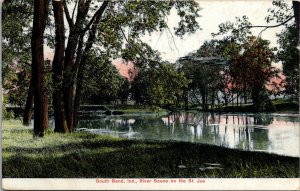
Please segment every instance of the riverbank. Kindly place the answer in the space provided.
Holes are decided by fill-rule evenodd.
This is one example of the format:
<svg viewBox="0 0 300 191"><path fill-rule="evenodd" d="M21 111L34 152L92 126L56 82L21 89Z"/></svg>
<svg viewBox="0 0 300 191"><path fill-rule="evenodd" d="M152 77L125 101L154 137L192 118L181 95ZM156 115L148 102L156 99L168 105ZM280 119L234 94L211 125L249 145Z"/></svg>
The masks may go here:
<svg viewBox="0 0 300 191"><path fill-rule="evenodd" d="M185 111L194 111L198 112L204 110L199 106L189 106L188 108L184 107L168 106L162 107L164 108L158 107L153 107L146 105L124 105L81 105L80 108L79 114L87 114L93 116L97 116L98 114L111 115L136 114L151 114L158 115L166 114L170 112ZM299 104L295 102L287 100L281 99L272 100L273 109L268 111L259 111L262 112L269 112L290 113L299 113ZM212 109L208 109L208 112L249 112L256 113L258 112L252 104L240 104L239 106L233 105L224 106L220 107L216 107ZM7 112L12 112L13 116L18 117L16 118L21 118L24 112L22 108L18 107L7 107ZM51 105L49 105L49 116L53 115L53 109Z"/></svg>
<svg viewBox="0 0 300 191"><path fill-rule="evenodd" d="M149 178L160 177L168 177L172 178L179 177L236 178L269 177L299 177L299 158L293 157L288 157L265 153L241 151L209 145L198 144L179 142L153 141L141 140L130 140L97 135L88 133L59 134L49 131L44 138L32 138L31 129L22 126L20 121L3 121L2 132L3 177L34 178L38 177L43 178L108 177L132 178L145 177ZM204 163L213 163L211 167Z"/></svg>
<svg viewBox="0 0 300 191"><path fill-rule="evenodd" d="M293 113L298 113L299 111L299 104L295 102L287 100L279 99L275 99L277 100L272 100L272 105L268 110L258 111L261 112L274 112ZM249 112L256 113L258 112L254 106L255 105L249 104L241 104L237 106L231 104L231 105L219 107L211 108L207 110L210 112ZM197 106L198 107L192 107L188 109L190 110L203 111L203 109L202 108Z"/></svg>

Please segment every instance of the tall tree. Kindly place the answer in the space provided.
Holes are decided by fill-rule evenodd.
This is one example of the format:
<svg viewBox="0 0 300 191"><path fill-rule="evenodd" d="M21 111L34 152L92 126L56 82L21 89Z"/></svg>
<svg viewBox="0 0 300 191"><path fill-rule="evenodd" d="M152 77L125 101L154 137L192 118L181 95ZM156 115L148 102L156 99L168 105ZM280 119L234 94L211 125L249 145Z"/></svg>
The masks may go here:
<svg viewBox="0 0 300 191"><path fill-rule="evenodd" d="M23 119L23 125L27 126L31 123L30 122L32 115L32 108L34 100L34 95L33 82L33 78L31 78L29 88L28 90L26 102L24 110Z"/></svg>
<svg viewBox="0 0 300 191"><path fill-rule="evenodd" d="M236 23L227 22L219 25L220 29L218 33L212 35L228 34L228 32L232 32L230 35L232 39L237 40L238 34L242 34L242 36L247 36L251 35L250 28L263 28L259 34L257 40L261 37L262 32L270 28L281 27L285 27L285 29L282 33L278 35L279 37L280 50L278 52L278 57L282 62L285 75L287 75L286 82L286 93L296 95L298 90L298 98L299 96L299 86L294 84L298 84L299 78L299 65L297 61L299 58L299 50L296 48L299 43L299 27L300 3L297 1L293 1L291 5L285 1L281 0L273 0L272 3L273 7L269 8L268 11L269 14L265 17L266 23L276 22L272 25L252 25L249 21L248 17L244 16L242 18L238 18Z"/></svg>
<svg viewBox="0 0 300 191"><path fill-rule="evenodd" d="M48 126L48 102L46 94L45 96L46 91L45 84L45 78L44 55L44 32L46 24L46 21L48 13L48 4L49 4L48 0L34 0L34 10L33 25L31 42L32 60L32 73L34 93L34 135L36 136L43 137L46 130Z"/></svg>
<svg viewBox="0 0 300 191"><path fill-rule="evenodd" d="M62 87L63 87L62 81L63 77L64 57L65 45L65 35L64 16L64 12L63 5L62 1L52 0L55 23L55 52L52 65L52 69L53 89L53 103L55 122L55 127L54 131L59 132L69 132L65 116L63 97Z"/></svg>
<svg viewBox="0 0 300 191"><path fill-rule="evenodd" d="M110 103L110 101L117 99L118 93L120 91L122 83L123 83L123 79L120 75L116 67L110 62L108 58L106 59L103 57L99 57L91 55L87 62L89 63L86 67L86 72L89 77L84 79L82 82L83 85L82 90L82 100L86 103L102 104L106 103Z"/></svg>
<svg viewBox="0 0 300 191"><path fill-rule="evenodd" d="M254 105L257 110L268 110L270 105L268 97L266 93L266 85L272 77L277 76L278 72L278 69L271 67L271 63L274 59L274 49L269 47L270 42L265 40L259 39L253 36L246 39L248 40L241 44L241 52L233 57L230 61L230 75L232 79L232 82L239 92L246 90L251 92L251 96Z"/></svg>
<svg viewBox="0 0 300 191"><path fill-rule="evenodd" d="M154 68L141 68L138 73L136 77L133 79L131 91L134 99L138 104L147 104L153 106L153 110L159 107L177 104L178 101L183 92L183 88L187 87L189 81L185 77L183 72L178 72L175 67L175 65L167 62L157 62L157 66Z"/></svg>
<svg viewBox="0 0 300 191"><path fill-rule="evenodd" d="M278 42L280 46L279 50L277 55L279 60L282 61L283 68L283 72L286 77L286 86L285 84L286 93L296 98L298 96L299 90L299 51L297 48L298 43L297 36L297 29L295 25L292 25L285 29L282 33L278 34L279 38Z"/></svg>
<svg viewBox="0 0 300 191"><path fill-rule="evenodd" d="M268 11L271 13L267 18L271 20L276 20L277 23L280 23L276 26L280 26L284 25L285 29L280 33L276 35L279 37L278 42L280 46L279 50L277 55L280 61L282 61L283 68L283 72L286 77L285 84L285 93L295 98L297 97L299 98L298 103L300 103L299 78L300 74L299 56L299 51L297 47L299 44L299 33L300 33L299 29L300 23L299 24L300 16L300 1L292 1L292 7L285 1L277 0L273 0L272 4L275 6ZM293 22L286 22L291 20L291 18Z"/></svg>

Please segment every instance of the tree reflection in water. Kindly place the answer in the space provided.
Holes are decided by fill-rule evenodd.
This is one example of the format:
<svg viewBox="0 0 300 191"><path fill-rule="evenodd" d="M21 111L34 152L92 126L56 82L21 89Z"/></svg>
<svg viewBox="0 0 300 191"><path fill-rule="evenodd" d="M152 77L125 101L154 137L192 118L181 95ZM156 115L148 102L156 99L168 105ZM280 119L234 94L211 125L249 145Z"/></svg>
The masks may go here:
<svg viewBox="0 0 300 191"><path fill-rule="evenodd" d="M299 151L294 152L287 147L285 142L291 142L298 145L299 139L299 134L295 129L299 128L299 119L294 119L298 116L293 116L292 122L286 122L290 116L278 116L270 114L261 114L239 113L224 114L201 112L179 112L163 116L153 115L105 116L96 119L80 120L79 127L94 129L104 129L111 132L111 135L116 136L131 135L126 138L138 138L160 140L174 140L212 144L221 146L246 150L255 150L260 151L275 152L280 154L299 155ZM275 126L280 122L289 123L283 127ZM285 131L285 137L280 137L281 131ZM274 134L277 136L269 136ZM291 136L293 140L289 140Z"/></svg>

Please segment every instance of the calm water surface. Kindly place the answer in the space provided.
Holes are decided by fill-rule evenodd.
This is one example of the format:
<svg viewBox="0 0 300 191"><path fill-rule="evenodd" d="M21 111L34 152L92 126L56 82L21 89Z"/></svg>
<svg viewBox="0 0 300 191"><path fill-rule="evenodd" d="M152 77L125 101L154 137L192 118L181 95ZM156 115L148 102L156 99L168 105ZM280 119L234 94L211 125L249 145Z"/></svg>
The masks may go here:
<svg viewBox="0 0 300 191"><path fill-rule="evenodd" d="M245 150L261 151L299 157L299 138L300 114L265 114L237 113L231 114L197 113L181 112L163 116L151 115L139 115L105 116L92 119L80 120L79 125L80 130L98 134L103 134L132 139L172 140L192 142L204 143Z"/></svg>

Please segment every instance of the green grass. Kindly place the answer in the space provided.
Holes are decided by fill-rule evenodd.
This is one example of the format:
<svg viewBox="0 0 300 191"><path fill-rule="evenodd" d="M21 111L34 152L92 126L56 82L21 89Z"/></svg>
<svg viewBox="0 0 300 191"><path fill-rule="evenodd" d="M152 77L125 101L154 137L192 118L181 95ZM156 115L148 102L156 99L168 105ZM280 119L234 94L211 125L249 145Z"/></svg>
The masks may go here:
<svg viewBox="0 0 300 191"><path fill-rule="evenodd" d="M162 113L167 112L167 110L160 108L154 108L156 109L149 107L151 106L137 105L109 105L106 107L113 111L120 111L124 113L125 114L131 114L150 113Z"/></svg>
<svg viewBox="0 0 300 191"><path fill-rule="evenodd" d="M295 112L299 111L299 107L298 103L288 100L280 99L276 99L271 101L274 108L273 110L269 111L270 112ZM221 112L257 112L252 104L242 104L238 106L234 105L228 105L227 107L223 106L222 108L216 108L212 109L212 111Z"/></svg>
<svg viewBox="0 0 300 191"><path fill-rule="evenodd" d="M156 113L167 112L167 110L160 108L156 108L156 110L155 110L149 106L143 105L84 105L79 108L82 110L92 111L96 110L111 111L111 112L115 111L120 112L123 114L131 114L148 113Z"/></svg>
<svg viewBox="0 0 300 191"><path fill-rule="evenodd" d="M59 134L49 131L44 138L33 138L31 129L23 127L20 121L4 121L2 128L3 173L3 177L34 178L50 178L101 177L114 178L112 177L131 178L145 177L149 178L160 177L215 177L219 178L224 177L241 177L245 178L254 177L299 177L299 158L282 156L271 154L241 151L208 145L178 142L165 142L141 140L129 140L96 135L85 133ZM220 163L223 169L219 169L202 171L198 169L205 163ZM180 169L177 165L186 165L187 169Z"/></svg>
<svg viewBox="0 0 300 191"><path fill-rule="evenodd" d="M299 111L299 103L288 100L280 99L276 99L272 101L273 105L274 106L276 111L284 112L289 111Z"/></svg>

